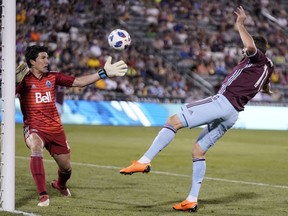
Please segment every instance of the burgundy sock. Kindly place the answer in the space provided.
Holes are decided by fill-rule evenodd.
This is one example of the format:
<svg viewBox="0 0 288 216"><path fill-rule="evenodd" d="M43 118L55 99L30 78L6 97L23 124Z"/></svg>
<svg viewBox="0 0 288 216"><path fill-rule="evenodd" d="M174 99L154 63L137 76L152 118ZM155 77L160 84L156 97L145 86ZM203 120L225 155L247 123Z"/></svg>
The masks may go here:
<svg viewBox="0 0 288 216"><path fill-rule="evenodd" d="M70 179L72 171L70 171L72 170L63 172L59 170L58 171L58 185L61 187L66 187L66 182Z"/></svg>
<svg viewBox="0 0 288 216"><path fill-rule="evenodd" d="M30 169L33 177L36 184L37 188L39 194L47 194L46 189L46 185L45 172L44 168L43 159L42 157L32 156L31 155L30 164Z"/></svg>

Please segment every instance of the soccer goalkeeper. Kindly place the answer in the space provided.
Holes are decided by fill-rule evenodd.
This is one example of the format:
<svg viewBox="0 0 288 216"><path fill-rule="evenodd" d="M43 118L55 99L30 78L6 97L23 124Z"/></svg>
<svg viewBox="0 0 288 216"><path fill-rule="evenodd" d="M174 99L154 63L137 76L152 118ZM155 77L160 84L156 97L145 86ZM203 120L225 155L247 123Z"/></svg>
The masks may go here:
<svg viewBox="0 0 288 216"><path fill-rule="evenodd" d="M39 201L38 206L49 206L49 195L47 194L46 185L45 173L43 161L43 149L46 148L57 163L58 167L57 179L52 181L51 185L63 195L67 197L72 195L67 187L66 183L70 178L72 170L70 160L70 149L55 103L55 94L56 86L77 87L83 87L93 83L100 79L105 79L106 77L123 76L127 73L127 65L122 60L112 64L112 58L108 57L103 69L101 69L97 72L92 74L78 77L69 76L59 72L48 71L48 49L42 46L34 45L27 48L25 52L26 62L17 67L16 72L16 93L19 98L24 120L24 140L31 153L30 166L31 172L35 182L39 196Z"/></svg>
<svg viewBox="0 0 288 216"><path fill-rule="evenodd" d="M196 211L198 206L198 197L200 189L206 170L206 163L205 154L225 133L229 129L234 125L238 118L239 112L244 110L244 106L261 90L270 94L270 77L274 69L273 65L270 59L265 56L267 45L266 40L261 36L251 36L247 31L244 25L246 15L243 7L238 7L235 12L237 16L236 25L244 46L243 53L244 55L242 60L224 80L218 93L211 97L184 105L178 113L170 117L162 129L158 134L150 147L138 161L133 161L129 167L120 170L120 174L132 174L136 172L149 172L151 168L151 162L155 156L173 140L178 130L182 128L193 128L202 125L207 125L200 134L192 149L193 166L192 179L192 184L191 189L186 199L182 202L174 205L173 208L178 211Z"/></svg>

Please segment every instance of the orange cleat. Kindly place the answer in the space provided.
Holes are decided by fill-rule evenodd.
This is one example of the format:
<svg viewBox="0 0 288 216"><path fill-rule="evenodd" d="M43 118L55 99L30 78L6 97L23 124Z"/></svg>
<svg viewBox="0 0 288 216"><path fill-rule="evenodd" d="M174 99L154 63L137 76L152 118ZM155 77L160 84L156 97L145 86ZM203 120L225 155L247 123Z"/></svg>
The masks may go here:
<svg viewBox="0 0 288 216"><path fill-rule="evenodd" d="M71 195L70 190L66 187L60 187L57 180L53 180L51 183L51 186L55 189L56 189L63 195L67 197L70 197Z"/></svg>
<svg viewBox="0 0 288 216"><path fill-rule="evenodd" d="M179 211L184 211L195 212L197 211L198 203L196 202L190 202L187 200L185 200L180 203L174 205L173 208L174 210Z"/></svg>
<svg viewBox="0 0 288 216"><path fill-rule="evenodd" d="M140 172L145 173L149 173L151 169L151 164L149 163L142 164L135 160L136 161L132 161L132 165L131 165L128 167L121 169L120 172L122 174L126 174L124 175L128 174L132 175L133 173Z"/></svg>
<svg viewBox="0 0 288 216"><path fill-rule="evenodd" d="M44 195L39 196L39 201L38 206L43 207L49 206L50 200L49 199L49 195L46 194Z"/></svg>

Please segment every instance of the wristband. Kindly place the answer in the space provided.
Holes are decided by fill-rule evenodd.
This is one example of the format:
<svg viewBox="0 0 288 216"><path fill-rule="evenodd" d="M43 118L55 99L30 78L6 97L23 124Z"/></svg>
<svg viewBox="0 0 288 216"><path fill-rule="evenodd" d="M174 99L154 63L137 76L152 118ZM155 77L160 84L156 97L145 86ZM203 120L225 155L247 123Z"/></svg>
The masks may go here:
<svg viewBox="0 0 288 216"><path fill-rule="evenodd" d="M108 77L107 73L106 73L105 69L100 69L98 72L98 74L100 78L100 79L104 79Z"/></svg>

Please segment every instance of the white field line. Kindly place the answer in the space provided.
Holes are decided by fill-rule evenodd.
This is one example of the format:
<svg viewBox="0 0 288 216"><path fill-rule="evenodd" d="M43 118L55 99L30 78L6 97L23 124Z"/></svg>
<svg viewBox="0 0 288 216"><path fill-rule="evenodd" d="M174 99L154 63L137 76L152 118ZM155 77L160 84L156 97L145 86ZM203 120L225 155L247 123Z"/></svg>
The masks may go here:
<svg viewBox="0 0 288 216"><path fill-rule="evenodd" d="M205 177L206 180L217 181L230 183L243 184L249 185L262 186L270 188L275 188L288 189L288 185L277 185L264 183L250 182L234 180L225 179L219 178ZM112 169L119 170L123 167L110 166L100 165L85 163L76 162L72 162L72 165L82 166L98 168L105 169ZM160 175L173 176L180 177L191 178L191 175L187 175L174 173L158 171L152 171L150 172L156 174ZM17 159L23 159L28 160L31 158L26 157L16 156ZM53 160L43 160L46 162L52 163L51 162L55 163L55 161Z"/></svg>
<svg viewBox="0 0 288 216"><path fill-rule="evenodd" d="M15 210L13 211L9 211L9 213L20 214L26 216L40 216L33 213L31 213ZM0 208L0 212L3 211L4 211L3 208Z"/></svg>

